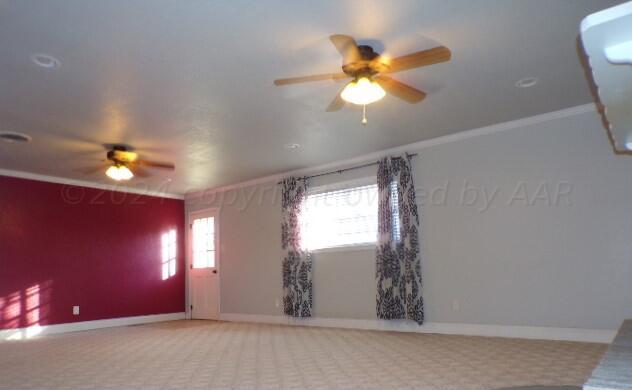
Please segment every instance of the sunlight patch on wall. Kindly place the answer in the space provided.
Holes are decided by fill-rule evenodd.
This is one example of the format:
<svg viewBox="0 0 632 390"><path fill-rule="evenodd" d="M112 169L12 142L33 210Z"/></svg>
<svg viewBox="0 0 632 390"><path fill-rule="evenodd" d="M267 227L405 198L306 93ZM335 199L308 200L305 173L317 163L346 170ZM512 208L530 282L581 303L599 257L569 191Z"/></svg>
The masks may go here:
<svg viewBox="0 0 632 390"><path fill-rule="evenodd" d="M3 328L14 328L19 327L20 323L20 318L22 313L21 306L21 293L18 291L12 293L5 297L0 299L0 322Z"/></svg>
<svg viewBox="0 0 632 390"><path fill-rule="evenodd" d="M40 313L39 309L40 305L40 288L39 284L34 285L34 286L27 288L25 296L26 300L25 310L27 325L35 325L39 324L40 317Z"/></svg>
<svg viewBox="0 0 632 390"><path fill-rule="evenodd" d="M173 229L168 232L162 235L162 280L165 280L175 275L176 273L176 258L177 248L176 231L177 230Z"/></svg>
<svg viewBox="0 0 632 390"><path fill-rule="evenodd" d="M41 325L41 321L45 319L48 315L51 289L51 281L35 284L21 291L16 291L4 297L0 297L0 329L6 329L2 333L2 339L9 340L22 340L31 338L41 333L44 329Z"/></svg>

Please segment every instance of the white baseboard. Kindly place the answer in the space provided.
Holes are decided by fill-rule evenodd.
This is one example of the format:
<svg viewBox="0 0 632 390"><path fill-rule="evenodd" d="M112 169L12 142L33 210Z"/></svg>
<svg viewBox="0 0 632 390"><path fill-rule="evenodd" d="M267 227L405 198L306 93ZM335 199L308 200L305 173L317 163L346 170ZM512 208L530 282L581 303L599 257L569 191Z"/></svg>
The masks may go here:
<svg viewBox="0 0 632 390"><path fill-rule="evenodd" d="M277 315L266 315L252 314L230 313L220 313L220 321L237 322L266 323L271 324L277 324L292 325L291 320L293 320L289 317Z"/></svg>
<svg viewBox="0 0 632 390"><path fill-rule="evenodd" d="M31 338L37 336L64 333L113 327L134 325L168 321L185 319L185 312L174 313L126 317L98 320L40 326L38 325L25 328L11 329L0 330L0 340L18 340Z"/></svg>
<svg viewBox="0 0 632 390"><path fill-rule="evenodd" d="M277 315L265 315L230 313L222 313L219 318L224 321L266 323L305 326L312 326L372 330L408 332L447 334L496 337L553 340L610 343L616 334L616 330L549 327L473 324L451 323L436 323L428 322L421 326L409 321L390 321L374 319L351 319L317 318L319 317L301 319Z"/></svg>
<svg viewBox="0 0 632 390"><path fill-rule="evenodd" d="M389 331L447 334L497 337L571 341L611 343L617 330L573 328L497 325L450 323L436 323L428 322L421 326L409 321L389 321L374 319L359 319L313 318L300 319L277 315L266 315L231 313L223 313L219 316L221 321L279 324L295 326L309 326ZM26 339L37 336L106 328L185 319L185 312L129 317L70 323L54 325L36 326L25 328L0 330L0 340L15 340Z"/></svg>

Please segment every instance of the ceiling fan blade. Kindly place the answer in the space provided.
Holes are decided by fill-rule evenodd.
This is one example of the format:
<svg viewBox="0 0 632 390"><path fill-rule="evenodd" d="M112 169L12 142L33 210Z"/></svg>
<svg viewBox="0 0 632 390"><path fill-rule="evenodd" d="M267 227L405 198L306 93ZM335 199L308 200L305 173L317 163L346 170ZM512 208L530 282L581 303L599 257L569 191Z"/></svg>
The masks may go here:
<svg viewBox="0 0 632 390"><path fill-rule="evenodd" d="M103 148L99 142L72 136L61 136L53 135L48 143L55 148L71 151L73 155L81 154L84 155L94 155L103 152Z"/></svg>
<svg viewBox="0 0 632 390"><path fill-rule="evenodd" d="M129 166L130 170L132 171L135 176L140 177L148 177L150 176L149 172L141 167L137 164L134 164Z"/></svg>
<svg viewBox="0 0 632 390"><path fill-rule="evenodd" d="M362 58L358 46L356 42L353 37L346 35L337 34L329 36L331 41L342 56L345 64L361 60Z"/></svg>
<svg viewBox="0 0 632 390"><path fill-rule="evenodd" d="M333 100L331 101L326 110L328 112L333 112L338 111L344 107L346 102L342 99L341 94L342 90L346 87L346 83L337 93Z"/></svg>
<svg viewBox="0 0 632 390"><path fill-rule="evenodd" d="M406 84L400 82L392 78L382 75L377 76L373 79L387 92L394 96L399 98L412 104L417 103L424 99L426 95L425 93L414 88Z"/></svg>
<svg viewBox="0 0 632 390"><path fill-rule="evenodd" d="M340 72L340 73L325 74L305 76L289 78L280 79L274 80L274 84L278 86L301 83L310 82L329 80L337 80L342 79L350 77L344 73Z"/></svg>
<svg viewBox="0 0 632 390"><path fill-rule="evenodd" d="M333 112L341 110L344 107L346 102L340 97L340 94L337 94L335 98L331 101L326 110L328 112Z"/></svg>
<svg viewBox="0 0 632 390"><path fill-rule="evenodd" d="M142 166L155 168L168 169L172 170L175 169L175 165L171 163L162 162L158 162L145 160L137 160L138 165Z"/></svg>
<svg viewBox="0 0 632 390"><path fill-rule="evenodd" d="M391 68L384 73L392 73L415 68L426 66L451 60L451 51L447 48L443 46L439 46L428 50L421 51L407 55L391 59L387 63ZM379 56L376 60L380 60Z"/></svg>
<svg viewBox="0 0 632 390"><path fill-rule="evenodd" d="M102 162L102 163L93 167L82 170L81 169L81 173L88 175L91 174L101 171L105 172L106 168L107 168L113 164L109 163Z"/></svg>

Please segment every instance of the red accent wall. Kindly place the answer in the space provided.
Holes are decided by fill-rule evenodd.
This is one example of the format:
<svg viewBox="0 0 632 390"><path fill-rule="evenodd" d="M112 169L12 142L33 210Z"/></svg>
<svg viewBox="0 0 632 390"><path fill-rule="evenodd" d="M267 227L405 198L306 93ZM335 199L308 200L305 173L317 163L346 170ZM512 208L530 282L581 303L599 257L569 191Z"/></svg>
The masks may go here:
<svg viewBox="0 0 632 390"><path fill-rule="evenodd" d="M0 176L0 329L74 322L132 316L179 312L185 311L184 214L184 201L178 200L43 182ZM162 269L162 235L172 229L177 231L177 263L175 275L163 280ZM74 316L71 309L75 305L80 305L80 315Z"/></svg>

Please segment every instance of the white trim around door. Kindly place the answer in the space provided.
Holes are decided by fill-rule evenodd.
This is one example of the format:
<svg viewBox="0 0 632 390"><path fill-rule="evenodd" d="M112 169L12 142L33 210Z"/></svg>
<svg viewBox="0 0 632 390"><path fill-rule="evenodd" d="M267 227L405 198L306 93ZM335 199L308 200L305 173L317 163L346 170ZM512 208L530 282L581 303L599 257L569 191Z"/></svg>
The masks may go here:
<svg viewBox="0 0 632 390"><path fill-rule="evenodd" d="M186 242L186 311L188 320L195 318L192 308L194 300L192 278L195 273L204 272L194 267L193 244L193 224L196 219L212 217L214 221L215 262L214 266L206 270L214 275L217 285L215 291L215 295L217 311L216 314L206 318L211 319L219 320L221 311L221 299L220 295L221 291L221 256L220 212L220 208L214 207L193 211L189 211L186 216L186 232L185 236Z"/></svg>

